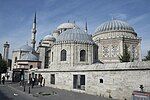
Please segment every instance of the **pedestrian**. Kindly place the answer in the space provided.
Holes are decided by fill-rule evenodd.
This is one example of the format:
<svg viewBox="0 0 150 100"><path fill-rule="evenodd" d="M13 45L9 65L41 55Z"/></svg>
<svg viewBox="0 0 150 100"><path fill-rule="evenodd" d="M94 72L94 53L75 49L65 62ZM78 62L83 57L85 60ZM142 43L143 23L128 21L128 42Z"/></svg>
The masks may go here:
<svg viewBox="0 0 150 100"><path fill-rule="evenodd" d="M29 85L33 84L32 83L32 78L29 78Z"/></svg>
<svg viewBox="0 0 150 100"><path fill-rule="evenodd" d="M24 75L21 75L20 85L22 88L23 84L23 79L24 81L23 76Z"/></svg>
<svg viewBox="0 0 150 100"><path fill-rule="evenodd" d="M32 89L34 86L34 82L35 82L34 78L32 78Z"/></svg>
<svg viewBox="0 0 150 100"><path fill-rule="evenodd" d="M38 85L40 85L40 79L41 79L39 75L38 80Z"/></svg>
<svg viewBox="0 0 150 100"><path fill-rule="evenodd" d="M45 85L45 79L44 77L43 84L43 88Z"/></svg>
<svg viewBox="0 0 150 100"><path fill-rule="evenodd" d="M2 80L3 86L5 83L5 77L3 75Z"/></svg>
<svg viewBox="0 0 150 100"><path fill-rule="evenodd" d="M40 81L40 86L42 87L43 78L41 74Z"/></svg>
<svg viewBox="0 0 150 100"><path fill-rule="evenodd" d="M8 74L7 76L7 80L8 80L10 76Z"/></svg>

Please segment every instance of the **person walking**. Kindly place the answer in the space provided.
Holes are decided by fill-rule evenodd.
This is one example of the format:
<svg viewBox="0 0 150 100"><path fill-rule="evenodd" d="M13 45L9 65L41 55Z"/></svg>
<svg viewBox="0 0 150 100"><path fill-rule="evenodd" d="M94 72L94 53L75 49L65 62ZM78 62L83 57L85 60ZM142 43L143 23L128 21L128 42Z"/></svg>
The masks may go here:
<svg viewBox="0 0 150 100"><path fill-rule="evenodd" d="M7 80L8 80L10 76L8 74L7 76Z"/></svg>
<svg viewBox="0 0 150 100"><path fill-rule="evenodd" d="M33 78L32 78L32 89L34 86L35 79Z"/></svg>
<svg viewBox="0 0 150 100"><path fill-rule="evenodd" d="M5 77L3 75L2 80L3 86L5 83Z"/></svg>
<svg viewBox="0 0 150 100"><path fill-rule="evenodd" d="M40 85L42 87L43 78L41 74Z"/></svg>
<svg viewBox="0 0 150 100"><path fill-rule="evenodd" d="M44 77L43 84L43 88L45 85L45 79Z"/></svg>

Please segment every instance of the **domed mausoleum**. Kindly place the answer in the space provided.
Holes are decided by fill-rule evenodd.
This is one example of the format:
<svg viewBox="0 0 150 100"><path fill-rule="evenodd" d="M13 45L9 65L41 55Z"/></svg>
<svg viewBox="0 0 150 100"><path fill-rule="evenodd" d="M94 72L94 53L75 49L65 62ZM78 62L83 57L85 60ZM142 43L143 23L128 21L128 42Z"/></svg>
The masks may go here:
<svg viewBox="0 0 150 100"><path fill-rule="evenodd" d="M78 64L78 65L82 64L83 65L88 64L92 64L93 62L93 47L94 43L90 34L89 36L85 31L78 28L74 28L76 29L69 29L63 32L56 38L56 43L55 41L54 45L51 50L51 64L62 65L62 64L69 67L69 66L73 66Z"/></svg>
<svg viewBox="0 0 150 100"><path fill-rule="evenodd" d="M41 66L41 61L39 61L38 56L38 55L34 49L30 46L27 44L25 45L23 45L17 49L13 51L12 56L12 68L13 72L12 79L13 82L18 82L20 81L23 74L23 71L33 68L40 68Z"/></svg>
<svg viewBox="0 0 150 100"><path fill-rule="evenodd" d="M130 52L131 60L133 59L136 60L140 60L141 58L140 48L141 42L141 40L138 36L137 38L137 34L134 30L132 26L131 26L126 22L119 20L112 20L103 23L99 26L96 29L94 35L93 33L93 38L94 42L98 45L99 49L98 47L99 56L98 54L100 60L105 63L108 62L120 62L118 56L122 55L123 53L123 49L125 45L127 45Z"/></svg>
<svg viewBox="0 0 150 100"><path fill-rule="evenodd" d="M26 45L23 45L17 49L13 51L12 56L12 66L15 66L16 68L17 64L16 62L18 62L16 61L22 59L22 56L28 54L26 53L31 53L37 56L37 54L35 50L30 46L28 44L24 44Z"/></svg>
<svg viewBox="0 0 150 100"><path fill-rule="evenodd" d="M20 68L20 67L24 70L33 69L31 68L36 68L36 69L41 67L41 61L39 61L39 60L35 55L30 52L25 54L20 58L22 59L17 60L18 67Z"/></svg>

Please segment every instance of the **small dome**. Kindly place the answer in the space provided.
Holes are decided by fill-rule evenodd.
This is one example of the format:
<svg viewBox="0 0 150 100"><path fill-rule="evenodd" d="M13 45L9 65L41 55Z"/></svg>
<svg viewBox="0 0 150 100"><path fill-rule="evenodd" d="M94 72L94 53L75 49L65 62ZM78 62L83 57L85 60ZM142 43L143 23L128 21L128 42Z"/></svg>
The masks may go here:
<svg viewBox="0 0 150 100"><path fill-rule="evenodd" d="M26 53L26 54L22 56L20 60L35 61L38 61L38 58L34 55L31 53Z"/></svg>
<svg viewBox="0 0 150 100"><path fill-rule="evenodd" d="M68 29L79 28L76 24L72 23L62 23L64 24L60 24L57 28L58 29Z"/></svg>
<svg viewBox="0 0 150 100"><path fill-rule="evenodd" d="M134 32L134 29L127 23L123 21L119 20L110 20L112 21L108 21L103 23L96 29L95 33L100 33L114 31L125 31Z"/></svg>
<svg viewBox="0 0 150 100"><path fill-rule="evenodd" d="M45 41L55 41L55 38L51 35L47 35L42 39Z"/></svg>
<svg viewBox="0 0 150 100"><path fill-rule="evenodd" d="M27 44L22 46L19 48L19 50L24 51L30 51L31 52L35 50L30 46Z"/></svg>
<svg viewBox="0 0 150 100"><path fill-rule="evenodd" d="M84 31L80 29L70 29L66 31L65 31L59 35L57 39L56 38L56 43L69 42L73 42L84 43L88 43L93 44L93 39L92 41L91 35L89 35Z"/></svg>

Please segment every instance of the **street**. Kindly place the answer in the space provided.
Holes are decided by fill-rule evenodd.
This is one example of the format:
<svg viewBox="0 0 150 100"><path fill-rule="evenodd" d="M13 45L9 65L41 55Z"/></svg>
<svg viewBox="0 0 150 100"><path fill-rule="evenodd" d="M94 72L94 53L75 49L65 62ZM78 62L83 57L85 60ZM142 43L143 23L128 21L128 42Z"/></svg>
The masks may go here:
<svg viewBox="0 0 150 100"><path fill-rule="evenodd" d="M0 85L0 100L38 100L38 99L30 95L28 95L21 91L19 91L10 87L7 85Z"/></svg>
<svg viewBox="0 0 150 100"><path fill-rule="evenodd" d="M4 85L0 85L0 100L111 100L109 99L104 97L91 95L82 93L78 93L76 92L63 90L49 87L41 87L37 85L38 86L34 86L34 88L31 88L31 92L30 94L28 93L29 89L29 86L26 86L25 92L23 92L23 87L18 84L20 83L16 83L6 82L6 84Z"/></svg>

